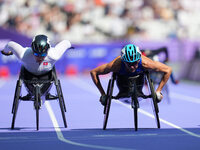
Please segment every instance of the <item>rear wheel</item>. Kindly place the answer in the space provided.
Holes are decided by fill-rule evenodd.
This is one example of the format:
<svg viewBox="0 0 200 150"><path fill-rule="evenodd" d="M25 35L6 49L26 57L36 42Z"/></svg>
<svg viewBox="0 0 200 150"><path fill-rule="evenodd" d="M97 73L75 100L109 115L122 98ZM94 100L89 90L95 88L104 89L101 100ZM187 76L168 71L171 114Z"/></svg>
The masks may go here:
<svg viewBox="0 0 200 150"><path fill-rule="evenodd" d="M65 128L67 128L67 124L65 114L65 110L64 103L62 97L61 92L59 88L59 85L56 85L56 88L59 100L59 103L61 111L64 124Z"/></svg>
<svg viewBox="0 0 200 150"><path fill-rule="evenodd" d="M62 100L63 108L64 106L64 110L66 113L66 108L63 94L61 86L60 80L58 80L58 83L61 96Z"/></svg>
<svg viewBox="0 0 200 150"><path fill-rule="evenodd" d="M150 90L152 99L153 109L154 114L156 121L157 127L160 128L160 124L159 115L158 116L159 110L158 105L156 99L156 95L153 84L152 79L151 81L150 77L148 72L147 75L148 86Z"/></svg>
<svg viewBox="0 0 200 150"><path fill-rule="evenodd" d="M104 117L103 130L105 130L107 126L107 123L109 115L111 103L113 91L114 83L115 78L114 80L114 74L113 74L111 79L109 81L107 91L107 95L106 106L104 108Z"/></svg>
<svg viewBox="0 0 200 150"><path fill-rule="evenodd" d="M12 120L11 129L14 129L15 121L17 113L19 103L19 99L21 91L21 81L19 80L18 79L15 91L15 94L13 104L12 110L13 116Z"/></svg>

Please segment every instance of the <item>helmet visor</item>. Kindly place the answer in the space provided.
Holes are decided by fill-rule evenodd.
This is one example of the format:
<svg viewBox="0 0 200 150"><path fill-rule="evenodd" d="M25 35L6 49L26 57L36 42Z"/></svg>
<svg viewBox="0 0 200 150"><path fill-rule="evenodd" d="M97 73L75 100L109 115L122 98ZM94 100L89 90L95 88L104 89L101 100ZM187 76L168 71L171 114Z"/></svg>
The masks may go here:
<svg viewBox="0 0 200 150"><path fill-rule="evenodd" d="M133 62L125 62L129 67L138 65L140 60Z"/></svg>
<svg viewBox="0 0 200 150"><path fill-rule="evenodd" d="M39 54L34 52L34 54L33 52L34 56L39 57L43 57L47 56L47 53L45 53Z"/></svg>

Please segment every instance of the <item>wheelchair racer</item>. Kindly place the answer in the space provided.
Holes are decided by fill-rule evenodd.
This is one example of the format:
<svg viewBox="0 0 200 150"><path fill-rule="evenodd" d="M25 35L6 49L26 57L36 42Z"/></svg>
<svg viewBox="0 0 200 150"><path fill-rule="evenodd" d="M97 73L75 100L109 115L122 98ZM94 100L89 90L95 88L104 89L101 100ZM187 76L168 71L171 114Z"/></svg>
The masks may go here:
<svg viewBox="0 0 200 150"><path fill-rule="evenodd" d="M22 72L24 80L50 80L51 78L51 72L57 60L59 60L64 53L67 49L71 48L71 44L68 40L64 40L59 43L54 47L51 47L49 39L46 35L36 35L33 39L31 45L31 47L23 47L19 44L13 41L8 42L4 49L1 52L2 54L7 56L12 55L14 54L21 62L23 67ZM46 99L49 98L53 98L54 96L48 93L51 87L51 83L45 83L41 88L41 93L42 95L46 94ZM34 88L32 84L29 84L25 83L25 87L27 88L28 94L23 98L26 99L32 99L30 98L34 95L33 91Z"/></svg>
<svg viewBox="0 0 200 150"><path fill-rule="evenodd" d="M143 84L144 82L144 70L152 70L158 72L162 72L163 74L162 80L156 90L156 94L159 103L163 98L162 92L161 94L162 89L167 82L170 76L172 71L171 67L168 66L160 62L151 60L151 59L141 54L141 52L139 49L139 47L133 44L127 44L121 51L121 56L116 57L115 59L110 62L106 64L104 64L90 71L91 76L94 83L98 89L101 94L100 101L102 105L106 105L106 94L101 84L99 77L99 75L107 74L111 72L113 72L117 74L117 78L116 78L119 91L118 95L116 96L121 97L126 96L129 92L126 84L128 84L128 77L135 76L139 74L142 75L136 80L136 84ZM139 87L139 92L142 92L142 87Z"/></svg>
<svg viewBox="0 0 200 150"><path fill-rule="evenodd" d="M158 61L160 61L158 55L160 54L164 54L165 56L164 60L162 60L163 63L167 63L169 59L169 57L167 47L162 47L160 48L151 50L147 49L141 50L141 51L143 55L148 57L153 60ZM173 84L178 84L179 82L179 80L175 79L173 72L172 72L170 76L170 78Z"/></svg>

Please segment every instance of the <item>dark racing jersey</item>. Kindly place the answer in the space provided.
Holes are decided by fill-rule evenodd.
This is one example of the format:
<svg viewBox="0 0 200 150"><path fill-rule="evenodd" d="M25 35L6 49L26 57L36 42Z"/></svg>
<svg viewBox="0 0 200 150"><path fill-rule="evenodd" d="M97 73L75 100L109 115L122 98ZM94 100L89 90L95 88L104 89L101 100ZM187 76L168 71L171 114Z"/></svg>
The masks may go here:
<svg viewBox="0 0 200 150"><path fill-rule="evenodd" d="M144 72L144 69L142 65L142 59L141 57L138 65L138 67L135 72L131 72L127 71L126 67L123 61L122 61L120 70L119 71L117 74L120 75L128 76L129 77L138 75Z"/></svg>

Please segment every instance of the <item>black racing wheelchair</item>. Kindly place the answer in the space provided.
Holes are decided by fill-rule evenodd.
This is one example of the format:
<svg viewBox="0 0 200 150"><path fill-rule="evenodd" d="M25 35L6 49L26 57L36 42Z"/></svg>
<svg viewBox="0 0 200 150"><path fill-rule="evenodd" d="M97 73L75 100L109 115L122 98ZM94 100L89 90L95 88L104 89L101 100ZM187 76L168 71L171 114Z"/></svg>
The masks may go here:
<svg viewBox="0 0 200 150"><path fill-rule="evenodd" d="M65 103L63 95L61 86L60 81L57 77L55 66L53 68L51 72L50 70L51 76L52 77L48 80L25 80L24 77L24 69L25 69L22 65L20 72L19 79L17 80L14 97L12 109L13 118L12 119L11 129L14 129L17 112L19 104L19 101L33 101L34 103L34 108L36 111L36 129L39 130L39 111L41 107L42 103L41 96L42 96L41 89L42 85L46 83L50 84L50 85L54 84L56 89L57 95L53 97L46 98L46 100L59 100L60 109L61 111L64 124L65 128L67 128L67 124L65 115L66 109ZM28 98L26 96L22 96L22 85L25 84L29 84L33 85L33 93L32 97Z"/></svg>
<svg viewBox="0 0 200 150"><path fill-rule="evenodd" d="M144 99L150 98L152 99L153 109L154 114L157 126L157 128L160 128L160 122L158 112L159 114L158 102L154 88L152 80L151 80L149 71L145 71L143 75L144 75L145 82L146 82L150 92L149 91L150 95L145 95L137 90L139 89L136 87L140 85L136 84L136 80L141 76L139 75L133 77L129 77L128 79L130 84L128 85L130 89L129 97L130 95L131 99L131 107L133 108L134 112L134 121L135 131L139 130L138 129L138 113L139 103L138 98L140 97ZM121 98L117 96L113 96L113 91L115 82L117 75L116 73L112 73L111 79L109 79L107 90L107 95L106 104L104 107L104 115L103 130L105 130L106 129L108 120L111 103L111 100L113 99L117 99Z"/></svg>

